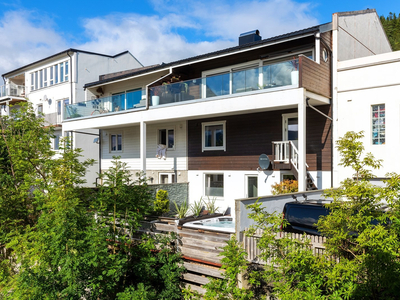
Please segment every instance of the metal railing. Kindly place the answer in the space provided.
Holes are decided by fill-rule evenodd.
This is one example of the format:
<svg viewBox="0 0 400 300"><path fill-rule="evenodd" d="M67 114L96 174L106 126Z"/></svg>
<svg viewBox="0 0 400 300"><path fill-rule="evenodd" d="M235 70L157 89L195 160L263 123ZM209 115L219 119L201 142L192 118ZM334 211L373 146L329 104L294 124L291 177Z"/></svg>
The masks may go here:
<svg viewBox="0 0 400 300"><path fill-rule="evenodd" d="M162 85L149 88L151 98L151 106L187 101L246 92L267 89L291 86L298 87L298 59L297 59L266 65L258 67L223 73L215 75L198 78L172 83L166 83Z"/></svg>
<svg viewBox="0 0 400 300"><path fill-rule="evenodd" d="M127 92L105 97L98 98L88 101L80 102L73 104L69 104L64 107L63 112L64 119L70 119L108 113L127 110L132 110L140 108L145 107L145 99L142 99L142 90L137 90L135 91Z"/></svg>

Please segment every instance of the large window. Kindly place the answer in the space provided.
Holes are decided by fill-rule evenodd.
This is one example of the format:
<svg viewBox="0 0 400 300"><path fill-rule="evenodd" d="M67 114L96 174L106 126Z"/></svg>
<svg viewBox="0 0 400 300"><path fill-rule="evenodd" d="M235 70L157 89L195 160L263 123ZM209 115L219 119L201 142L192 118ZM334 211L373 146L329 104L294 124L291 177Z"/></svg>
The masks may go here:
<svg viewBox="0 0 400 300"><path fill-rule="evenodd" d="M204 195L210 197L223 197L224 195L224 175L222 174L205 174L205 186Z"/></svg>
<svg viewBox="0 0 400 300"><path fill-rule="evenodd" d="M175 145L174 141L175 139L174 133L174 129L159 129L158 132L158 144L162 144L167 146L167 149L174 149Z"/></svg>
<svg viewBox="0 0 400 300"><path fill-rule="evenodd" d="M209 150L226 150L226 121L220 121L216 122L202 123L202 151Z"/></svg>
<svg viewBox="0 0 400 300"><path fill-rule="evenodd" d="M63 62L31 73L31 91L47 87L55 84L64 82L69 80L69 61ZM49 81L48 79L49 76Z"/></svg>
<svg viewBox="0 0 400 300"><path fill-rule="evenodd" d="M372 105L372 144L375 145L380 145L385 144L385 104L381 104L379 105Z"/></svg>
<svg viewBox="0 0 400 300"><path fill-rule="evenodd" d="M122 152L123 148L122 147L122 134L110 134L110 152Z"/></svg>

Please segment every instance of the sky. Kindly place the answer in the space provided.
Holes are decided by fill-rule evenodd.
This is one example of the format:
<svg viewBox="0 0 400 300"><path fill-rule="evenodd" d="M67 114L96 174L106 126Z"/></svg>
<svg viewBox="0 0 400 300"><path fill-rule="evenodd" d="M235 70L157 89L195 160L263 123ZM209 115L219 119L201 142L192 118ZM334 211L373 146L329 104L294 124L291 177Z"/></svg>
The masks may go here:
<svg viewBox="0 0 400 300"><path fill-rule="evenodd" d="M70 48L112 55L128 50L144 65L165 63L237 45L239 34L258 29L262 38L266 38L332 21L332 13L375 8L379 16L388 16L390 12L400 14L400 1L376 0L297 1L291 0L200 0L107 0L72 0L66 1L18 0L8 1L0 0L0 75L38 60Z"/></svg>

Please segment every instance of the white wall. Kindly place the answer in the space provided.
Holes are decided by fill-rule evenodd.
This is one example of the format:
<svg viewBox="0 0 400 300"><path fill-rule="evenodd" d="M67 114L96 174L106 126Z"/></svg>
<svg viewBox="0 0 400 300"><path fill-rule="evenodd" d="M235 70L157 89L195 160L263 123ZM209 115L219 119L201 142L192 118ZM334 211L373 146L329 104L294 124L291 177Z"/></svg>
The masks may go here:
<svg viewBox="0 0 400 300"><path fill-rule="evenodd" d="M397 52L389 53L366 58L351 60L339 63L338 68L338 97L337 101L338 117L335 121L339 138L341 137L348 131L364 131L364 135L363 142L366 152L370 152L378 159L383 159L383 168L372 172L379 177L385 177L386 172L399 172L400 168L400 158L398 151L400 144L400 51ZM376 105L379 104L385 104L385 144L381 145L372 145L372 116L371 105ZM352 176L353 172L348 168L345 169L340 166L334 166L334 185L338 186L340 181L348 177ZM338 155L336 148L334 154Z"/></svg>
<svg viewBox="0 0 400 300"><path fill-rule="evenodd" d="M164 170L168 171L177 170L187 170L187 145L186 141L187 129L187 125L185 121L174 122L151 124L147 124L146 161L146 166L147 170ZM112 129L102 130L102 169L106 169L111 166L112 156L121 156L122 160L128 164L128 169L133 170L140 170L140 126L131 126L129 127L125 127ZM158 129L174 129L175 135L175 149L171 150L167 150L167 155L166 159L159 159L155 157L158 143ZM110 152L110 134L123 134L123 152Z"/></svg>

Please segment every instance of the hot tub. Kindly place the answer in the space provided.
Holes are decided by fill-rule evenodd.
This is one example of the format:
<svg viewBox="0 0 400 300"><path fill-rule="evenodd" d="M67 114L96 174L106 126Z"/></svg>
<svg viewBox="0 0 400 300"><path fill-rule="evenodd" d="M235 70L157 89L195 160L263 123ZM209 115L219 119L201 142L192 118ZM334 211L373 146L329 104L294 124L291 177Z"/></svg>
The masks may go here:
<svg viewBox="0 0 400 300"><path fill-rule="evenodd" d="M188 222L183 224L183 227L199 229L204 229L214 231L233 233L235 232L235 223L232 217L216 217L214 218L204 219L196 221Z"/></svg>

